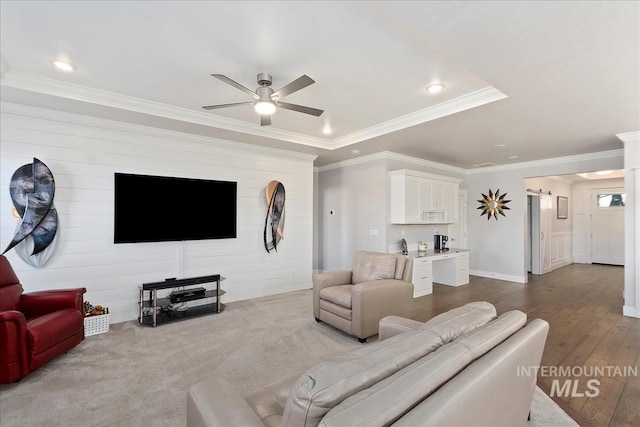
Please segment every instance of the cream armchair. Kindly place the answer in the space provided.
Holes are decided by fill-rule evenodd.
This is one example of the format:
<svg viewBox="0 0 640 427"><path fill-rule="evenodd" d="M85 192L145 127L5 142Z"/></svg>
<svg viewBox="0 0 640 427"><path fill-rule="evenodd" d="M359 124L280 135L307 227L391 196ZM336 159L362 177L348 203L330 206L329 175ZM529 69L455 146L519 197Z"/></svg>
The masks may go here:
<svg viewBox="0 0 640 427"><path fill-rule="evenodd" d="M351 270L323 272L316 275L313 282L313 308L316 321L322 321L349 334L356 336L363 344L369 336L377 335L379 321L386 316L393 315L410 318L413 295L412 272L412 259L404 255L364 251L358 251L354 256Z"/></svg>

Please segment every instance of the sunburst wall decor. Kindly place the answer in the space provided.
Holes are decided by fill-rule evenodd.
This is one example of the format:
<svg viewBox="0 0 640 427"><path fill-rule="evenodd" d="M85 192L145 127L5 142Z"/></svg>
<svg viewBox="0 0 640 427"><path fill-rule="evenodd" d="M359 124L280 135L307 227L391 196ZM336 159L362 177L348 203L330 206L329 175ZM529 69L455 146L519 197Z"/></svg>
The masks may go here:
<svg viewBox="0 0 640 427"><path fill-rule="evenodd" d="M478 201L481 205L476 209L482 209L481 216L486 214L488 220L493 216L496 220L498 219L497 214L507 217L502 210L509 210L511 209L505 205L512 200L503 200L507 194L506 192L502 195L499 194L499 188L494 194L489 188L489 194L488 196L481 192L483 199Z"/></svg>

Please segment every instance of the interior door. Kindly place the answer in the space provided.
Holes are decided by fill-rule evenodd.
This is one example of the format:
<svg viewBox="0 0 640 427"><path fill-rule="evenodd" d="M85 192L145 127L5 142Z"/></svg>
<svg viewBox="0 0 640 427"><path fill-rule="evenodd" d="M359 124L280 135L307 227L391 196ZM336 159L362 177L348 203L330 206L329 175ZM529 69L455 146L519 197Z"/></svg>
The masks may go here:
<svg viewBox="0 0 640 427"><path fill-rule="evenodd" d="M620 188L611 188L609 189L601 189L592 191L591 204L591 235L592 240L591 249L591 263L598 263L624 266L624 189Z"/></svg>
<svg viewBox="0 0 640 427"><path fill-rule="evenodd" d="M530 240L530 270L532 274L540 275L551 271L551 236L552 206L552 196L541 194L537 196L529 196L528 200Z"/></svg>

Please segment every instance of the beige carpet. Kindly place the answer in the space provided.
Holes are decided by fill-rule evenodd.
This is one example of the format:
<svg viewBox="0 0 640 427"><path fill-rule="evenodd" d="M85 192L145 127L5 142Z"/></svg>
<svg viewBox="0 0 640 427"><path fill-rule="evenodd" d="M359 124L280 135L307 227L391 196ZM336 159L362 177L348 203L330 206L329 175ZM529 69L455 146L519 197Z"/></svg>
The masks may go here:
<svg viewBox="0 0 640 427"><path fill-rule="evenodd" d="M228 304L223 313L161 325L156 328L143 327L132 321L113 325L108 333L86 338L80 345L15 384L0 386L0 426L124 426L185 426L186 392L191 385L210 376L223 376L230 380L241 393L247 393L293 372L301 372L335 355L361 346L356 339L327 326L314 321L311 310L311 290L306 290ZM532 410L534 421L529 425L576 425L553 401L537 390Z"/></svg>

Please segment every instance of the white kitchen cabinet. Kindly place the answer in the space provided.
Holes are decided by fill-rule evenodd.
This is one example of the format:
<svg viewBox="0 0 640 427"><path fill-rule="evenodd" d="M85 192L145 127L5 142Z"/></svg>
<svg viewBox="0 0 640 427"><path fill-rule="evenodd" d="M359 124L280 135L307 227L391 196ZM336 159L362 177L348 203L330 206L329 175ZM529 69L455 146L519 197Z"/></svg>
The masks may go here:
<svg viewBox="0 0 640 427"><path fill-rule="evenodd" d="M431 294L433 290L432 269L432 261L427 258L422 258L418 257L413 259L413 269L412 280L414 287L413 297L415 298Z"/></svg>
<svg viewBox="0 0 640 427"><path fill-rule="evenodd" d="M444 206L445 221L449 223L453 223L457 222L457 217L458 211L457 207L458 203L458 192L459 186L454 183L445 182L443 194L444 200L443 202Z"/></svg>
<svg viewBox="0 0 640 427"><path fill-rule="evenodd" d="M390 172L390 219L392 224L443 224L455 222L457 217L458 186L462 179L442 176L404 169Z"/></svg>
<svg viewBox="0 0 640 427"><path fill-rule="evenodd" d="M420 200L421 182L420 178L411 176L404 176L396 175L391 177L391 191L390 195L391 207L390 211L392 223L421 223L420 216L421 211Z"/></svg>

